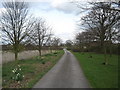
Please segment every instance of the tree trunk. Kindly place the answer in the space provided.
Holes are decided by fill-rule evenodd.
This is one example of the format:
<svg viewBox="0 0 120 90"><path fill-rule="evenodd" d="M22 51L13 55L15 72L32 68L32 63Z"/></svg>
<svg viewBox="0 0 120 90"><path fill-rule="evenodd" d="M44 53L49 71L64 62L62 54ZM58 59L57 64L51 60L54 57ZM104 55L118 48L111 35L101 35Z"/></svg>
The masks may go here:
<svg viewBox="0 0 120 90"><path fill-rule="evenodd" d="M108 65L108 61L107 57L106 53L107 55L106 50L105 42L103 46L104 46L104 55L105 65Z"/></svg>
<svg viewBox="0 0 120 90"><path fill-rule="evenodd" d="M92 58L92 55L90 51L91 47L89 44L88 47L89 51L88 49L89 54L89 58ZM89 41L89 43L90 43L90 42Z"/></svg>
<svg viewBox="0 0 120 90"><path fill-rule="evenodd" d="M41 46L39 44L39 56L41 56L42 55L41 50Z"/></svg>
<svg viewBox="0 0 120 90"><path fill-rule="evenodd" d="M18 47L19 49L18 43L16 43L13 45L15 57L15 61L19 60L18 59Z"/></svg>
<svg viewBox="0 0 120 90"><path fill-rule="evenodd" d="M110 57L112 57L112 47L110 47Z"/></svg>
<svg viewBox="0 0 120 90"><path fill-rule="evenodd" d="M109 47L110 53L110 57L112 57L112 45L111 41Z"/></svg>
<svg viewBox="0 0 120 90"><path fill-rule="evenodd" d="M18 52L15 52L15 61L19 60L18 59Z"/></svg>
<svg viewBox="0 0 120 90"><path fill-rule="evenodd" d="M39 50L39 56L41 56L41 50Z"/></svg>
<svg viewBox="0 0 120 90"><path fill-rule="evenodd" d="M52 54L52 48L50 46L50 51Z"/></svg>

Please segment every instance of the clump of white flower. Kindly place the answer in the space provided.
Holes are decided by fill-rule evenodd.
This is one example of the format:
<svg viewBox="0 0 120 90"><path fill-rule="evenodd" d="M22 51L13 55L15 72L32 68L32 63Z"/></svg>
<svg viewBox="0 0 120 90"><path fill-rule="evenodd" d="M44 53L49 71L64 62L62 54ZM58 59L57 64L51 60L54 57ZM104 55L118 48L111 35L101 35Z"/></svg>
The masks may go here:
<svg viewBox="0 0 120 90"><path fill-rule="evenodd" d="M22 80L23 80L24 76L22 72L21 66L19 65L14 69L12 71L13 74L12 79L19 82Z"/></svg>

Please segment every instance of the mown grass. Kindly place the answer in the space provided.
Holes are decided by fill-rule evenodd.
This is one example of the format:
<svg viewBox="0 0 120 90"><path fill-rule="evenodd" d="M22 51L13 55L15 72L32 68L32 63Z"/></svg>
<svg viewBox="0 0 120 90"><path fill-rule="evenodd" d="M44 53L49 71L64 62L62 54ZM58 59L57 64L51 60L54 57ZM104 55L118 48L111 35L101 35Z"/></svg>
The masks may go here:
<svg viewBox="0 0 120 90"><path fill-rule="evenodd" d="M103 54L89 53L83 53L73 52L73 53L79 61L85 75L89 81L90 83L93 88L118 88L118 55L113 55L111 58L108 54L107 56L109 64L107 65L105 65L103 64L104 60L104 56ZM89 56L91 55L92 57Z"/></svg>
<svg viewBox="0 0 120 90"><path fill-rule="evenodd" d="M47 54L40 57L39 56L31 58L32 59L24 60L18 60L17 62L13 61L15 62L10 62L2 65L2 84L3 88L32 88L41 77L51 69L60 58L63 54L65 52L61 50L61 51L56 52L58 53ZM22 74L23 73L25 77L23 79L20 83L14 81L10 78L13 76L12 70L18 65L20 65L22 70Z"/></svg>
<svg viewBox="0 0 120 90"><path fill-rule="evenodd" d="M2 65L0 65L0 88L2 88Z"/></svg>

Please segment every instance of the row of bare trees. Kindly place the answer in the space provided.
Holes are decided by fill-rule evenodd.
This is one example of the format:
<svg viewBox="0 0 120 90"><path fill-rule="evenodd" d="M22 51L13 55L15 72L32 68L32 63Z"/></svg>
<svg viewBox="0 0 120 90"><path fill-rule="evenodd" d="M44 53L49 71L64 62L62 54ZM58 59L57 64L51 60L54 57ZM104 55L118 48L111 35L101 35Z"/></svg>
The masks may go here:
<svg viewBox="0 0 120 90"><path fill-rule="evenodd" d="M89 43L97 42L101 48L99 49L102 49L104 54L105 64L108 64L108 60L106 56L106 48L109 44L110 53L111 52L111 48L112 43L120 43L120 38L119 40L120 34L120 10L119 8L120 4L116 2L117 3L113 2L89 2L89 6L91 7L87 8L82 8L85 13L85 14L86 15L81 18L82 24L79 24L81 28L81 25L83 30L84 28L84 32L78 33L76 36L76 42L78 46L79 47L83 47L88 45L90 48L91 44Z"/></svg>
<svg viewBox="0 0 120 90"><path fill-rule="evenodd" d="M34 45L39 52L40 57L41 55L41 51L43 46L55 46L55 47L59 46L60 40L59 38L53 38L52 29L48 26L46 21L44 19L40 18L34 18L30 16L29 11L29 6L27 2L20 2L16 0L14 1L9 2L5 2L4 1L3 6L5 9L2 13L1 26L2 24L2 36L3 42L6 42L12 46L12 49L15 54L15 60L19 59L18 58L18 53L22 50L24 46L30 44Z"/></svg>

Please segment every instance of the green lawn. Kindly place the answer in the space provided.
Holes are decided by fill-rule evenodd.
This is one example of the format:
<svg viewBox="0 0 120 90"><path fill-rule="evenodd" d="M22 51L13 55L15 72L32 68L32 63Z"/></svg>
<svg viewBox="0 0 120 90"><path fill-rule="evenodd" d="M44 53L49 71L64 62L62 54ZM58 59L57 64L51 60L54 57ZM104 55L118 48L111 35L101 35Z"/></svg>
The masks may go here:
<svg viewBox="0 0 120 90"><path fill-rule="evenodd" d="M2 87L2 65L0 65L0 87Z"/></svg>
<svg viewBox="0 0 120 90"><path fill-rule="evenodd" d="M56 53L48 54L44 55L39 58L38 56L27 60L20 60L16 62L14 61L15 62L10 62L2 65L2 84L3 88L32 88L37 81L51 69L60 58L63 55L64 51L62 50L60 51L59 51ZM18 82L11 79L11 78L13 75L12 70L18 65L22 66L21 67L22 72L24 76L23 80L19 83Z"/></svg>
<svg viewBox="0 0 120 90"><path fill-rule="evenodd" d="M109 61L109 65L105 65L101 64L104 62L104 56L101 54L91 53L84 53L73 52L73 53L79 61L85 75L89 81L92 87L95 88L118 88L118 57L117 55L113 55L111 58L108 54L107 56ZM90 56L90 54L92 55L92 58L88 57Z"/></svg>

